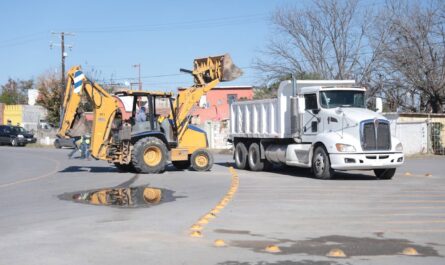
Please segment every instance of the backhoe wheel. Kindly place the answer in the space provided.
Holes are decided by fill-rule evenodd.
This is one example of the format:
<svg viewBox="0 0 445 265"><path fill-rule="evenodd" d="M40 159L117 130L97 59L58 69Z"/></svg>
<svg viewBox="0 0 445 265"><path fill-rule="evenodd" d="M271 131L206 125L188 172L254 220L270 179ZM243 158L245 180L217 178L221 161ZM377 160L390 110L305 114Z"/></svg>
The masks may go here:
<svg viewBox="0 0 445 265"><path fill-rule="evenodd" d="M375 176L379 179L384 179L389 180L387 179L392 179L392 178L395 174L396 170L395 168L391 168L389 169L376 169L374 170Z"/></svg>
<svg viewBox="0 0 445 265"><path fill-rule="evenodd" d="M183 170L189 168L191 164L190 159L190 158L189 156L189 160L177 161L172 161L173 166L177 169L179 170Z"/></svg>
<svg viewBox="0 0 445 265"><path fill-rule="evenodd" d="M248 152L246 146L243 142L238 142L235 147L234 158L236 166L239 169L249 169L249 166L247 160Z"/></svg>
<svg viewBox="0 0 445 265"><path fill-rule="evenodd" d="M261 171L264 169L265 165L265 164L261 158L260 153L260 148L258 144L256 143L252 143L249 148L248 155L248 164L251 170L254 171Z"/></svg>
<svg viewBox="0 0 445 265"><path fill-rule="evenodd" d="M132 154L132 163L136 171L142 173L161 173L165 170L167 158L167 149L164 143L159 138L153 137L148 137L138 140L134 146Z"/></svg>
<svg viewBox="0 0 445 265"><path fill-rule="evenodd" d="M315 177L319 179L328 179L332 178L334 174L334 170L331 168L330 164L330 160L328 155L324 147L322 146L318 146L315 150L313 155L312 164L312 170Z"/></svg>
<svg viewBox="0 0 445 265"><path fill-rule="evenodd" d="M206 171L210 170L213 165L213 157L211 153L208 150L204 149L199 149L194 152L193 153L190 160L191 160L192 168L197 171Z"/></svg>
<svg viewBox="0 0 445 265"><path fill-rule="evenodd" d="M115 166L119 172L134 172L136 171L134 167L131 162L128 164L126 164L114 163Z"/></svg>

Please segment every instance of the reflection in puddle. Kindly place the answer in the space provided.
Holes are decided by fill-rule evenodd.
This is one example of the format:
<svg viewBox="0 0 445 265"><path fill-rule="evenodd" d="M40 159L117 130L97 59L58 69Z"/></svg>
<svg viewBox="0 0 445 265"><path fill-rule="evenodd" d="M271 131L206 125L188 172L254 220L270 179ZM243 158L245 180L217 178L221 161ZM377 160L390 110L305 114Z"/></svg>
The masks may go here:
<svg viewBox="0 0 445 265"><path fill-rule="evenodd" d="M174 201L173 191L146 186L138 186L134 187L118 188L118 187L84 191L79 192L67 193L60 195L59 198L64 200L68 200L80 203L84 203L96 205L116 206L130 208L145 207L158 204L164 202Z"/></svg>

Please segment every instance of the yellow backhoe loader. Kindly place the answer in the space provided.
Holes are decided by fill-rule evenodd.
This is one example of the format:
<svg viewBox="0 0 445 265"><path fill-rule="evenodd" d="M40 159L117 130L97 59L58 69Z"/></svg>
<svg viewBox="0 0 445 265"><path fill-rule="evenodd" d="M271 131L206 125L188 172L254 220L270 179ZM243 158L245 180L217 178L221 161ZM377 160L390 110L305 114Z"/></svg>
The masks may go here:
<svg viewBox="0 0 445 265"><path fill-rule="evenodd" d="M197 127L190 124L191 111L202 96L222 82L231 81L242 75L242 71L233 64L230 55L226 55L195 59L193 70L180 70L192 75L194 79L194 85L180 92L175 99L173 93L124 90L112 95L100 86L87 78L79 66L74 67L69 70L61 118L61 125L57 135L61 137L75 137L84 134L87 130L81 105L82 95L86 96L93 106L93 119L92 123L90 153L96 159L105 160L115 164L118 169L125 171L134 171L144 173L159 173L164 171L169 160L177 169L184 169L190 167L198 171L210 170L213 164L212 154L207 150L208 145L206 133ZM116 97L133 97L132 116L128 119L124 120ZM168 117L160 116L156 109L156 103L160 99L169 101L170 113ZM147 109L144 121L137 122L136 117L137 109L142 102L147 102Z"/></svg>

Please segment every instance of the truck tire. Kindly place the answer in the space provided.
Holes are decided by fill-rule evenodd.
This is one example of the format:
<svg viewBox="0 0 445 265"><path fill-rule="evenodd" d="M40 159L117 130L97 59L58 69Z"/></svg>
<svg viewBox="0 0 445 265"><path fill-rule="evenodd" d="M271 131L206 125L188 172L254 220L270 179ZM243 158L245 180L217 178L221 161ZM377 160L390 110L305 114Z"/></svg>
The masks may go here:
<svg viewBox="0 0 445 265"><path fill-rule="evenodd" d="M189 168L191 164L190 159L189 157L189 160L179 161L172 161L173 166L177 169L179 170L183 170Z"/></svg>
<svg viewBox="0 0 445 265"><path fill-rule="evenodd" d="M256 143L252 143L249 148L248 155L248 164L251 170L254 171L262 171L265 167L265 163L261 160L260 149L259 145Z"/></svg>
<svg viewBox="0 0 445 265"><path fill-rule="evenodd" d="M235 164L238 169L249 169L249 166L247 161L248 153L246 146L243 142L236 143L234 155Z"/></svg>
<svg viewBox="0 0 445 265"><path fill-rule="evenodd" d="M384 179L389 180L387 179L392 179L392 178L395 174L396 170L395 168L391 168L389 169L376 169L374 170L375 176L379 179Z"/></svg>
<svg viewBox="0 0 445 265"><path fill-rule="evenodd" d="M199 149L192 153L191 158L191 164L193 169L197 171L207 171L211 169L213 165L213 157L211 153L208 150L204 149Z"/></svg>
<svg viewBox="0 0 445 265"><path fill-rule="evenodd" d="M315 148L315 149L312 160L312 170L315 177L319 179L328 179L332 178L334 174L334 170L331 168L330 164L330 160L328 155L324 147L323 146L319 146Z"/></svg>
<svg viewBox="0 0 445 265"><path fill-rule="evenodd" d="M163 141L158 138L154 137L146 137L148 138L143 138L136 142L133 149L131 162L138 173L161 173L165 171L167 158L167 148Z"/></svg>

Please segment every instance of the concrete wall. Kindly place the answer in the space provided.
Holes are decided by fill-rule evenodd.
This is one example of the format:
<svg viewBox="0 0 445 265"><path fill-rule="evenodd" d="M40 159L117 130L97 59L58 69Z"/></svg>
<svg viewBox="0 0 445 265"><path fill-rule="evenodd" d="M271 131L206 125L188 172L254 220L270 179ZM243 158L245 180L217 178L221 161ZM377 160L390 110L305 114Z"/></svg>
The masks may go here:
<svg viewBox="0 0 445 265"><path fill-rule="evenodd" d="M209 144L209 148L214 149L229 149L231 146L227 141L229 133L229 123L228 119L223 121L208 121L204 124L199 125L206 131Z"/></svg>
<svg viewBox="0 0 445 265"><path fill-rule="evenodd" d="M46 120L47 111L41 106L33 105L35 106L27 105L5 105L4 107L2 124L7 124L8 120L10 120L12 125L16 125L19 124L28 130L37 130L41 120Z"/></svg>
<svg viewBox="0 0 445 265"><path fill-rule="evenodd" d="M409 155L423 153L435 153L432 149L431 123L441 123L443 126L440 135L441 142L445 144L445 114L417 113L386 113L385 115L391 122L392 134L400 139L404 147L404 152Z"/></svg>
<svg viewBox="0 0 445 265"><path fill-rule="evenodd" d="M30 105L23 105L22 110L23 108L22 119L22 125L25 129L30 130L37 130L40 124L40 121L42 121L46 120L47 113L46 109L41 106L35 105L34 106Z"/></svg>

